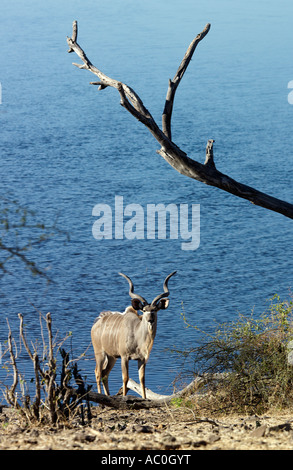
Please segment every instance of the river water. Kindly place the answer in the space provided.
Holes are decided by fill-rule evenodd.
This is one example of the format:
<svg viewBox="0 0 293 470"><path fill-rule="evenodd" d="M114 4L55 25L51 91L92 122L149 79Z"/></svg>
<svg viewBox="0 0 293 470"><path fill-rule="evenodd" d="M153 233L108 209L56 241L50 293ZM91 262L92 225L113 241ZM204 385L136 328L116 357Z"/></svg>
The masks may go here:
<svg viewBox="0 0 293 470"><path fill-rule="evenodd" d="M292 202L292 130L293 108L288 99L288 83L293 79L292 2L215 0L125 1L114 0L110 3L88 0L72 2L3 0L1 34L1 165L0 196L15 200L36 214L31 219L50 226L57 219L58 228L70 235L69 242L60 231L43 245L33 247L28 253L54 282L48 285L44 279L32 275L21 262L12 261L6 265L12 273L0 279L0 340L4 351L7 334L7 317L17 340L18 334L18 312L24 315L28 338L34 340L39 334L39 312L52 314L54 328L61 337L72 331L70 346L77 357L90 344L90 329L97 315L104 309L123 310L129 304L128 285L117 273L123 272L132 278L137 293L150 300L161 292L164 278L175 269L177 273L170 281L170 307L159 312L157 335L146 373L146 385L156 391L169 392L179 370L188 371L192 364L181 365L181 357L171 353L172 349L186 350L198 343L198 333L184 324L181 313L185 312L190 324L211 332L216 324L236 319L238 314L263 313L275 292L287 299L292 283L292 220L180 175L157 154L158 145L147 129L120 106L118 91L108 88L100 92L88 82L96 80L93 75L71 65L80 60L73 54L67 54L66 36L71 35L72 20L78 20L79 32L78 41L94 64L110 76L134 88L159 124L169 79L173 77L189 43L208 21L212 26L208 35L199 45L176 94L173 117L173 139L190 157L204 162L207 139L215 139L214 152L217 168L237 180L287 201ZM181 231L173 240L167 230L166 239L147 238L146 218L148 205L160 203L181 210L183 204L189 209L189 231L192 227L191 206L200 207L200 228L198 217L194 219L194 238L200 234L200 245L193 250L183 249ZM92 210L100 203L111 210L113 232L115 227L115 197L131 210L134 203L144 217L138 239L129 237L98 240L93 235L93 225L99 218ZM94 357L90 346L80 366L89 383L94 383ZM122 382L118 362L110 376L110 388L115 393ZM30 236L37 238L42 231L23 231L18 234L17 243L25 243ZM24 369L30 370L23 350L20 356ZM137 380L136 364L131 365L131 376ZM124 225L132 218L125 214Z"/></svg>

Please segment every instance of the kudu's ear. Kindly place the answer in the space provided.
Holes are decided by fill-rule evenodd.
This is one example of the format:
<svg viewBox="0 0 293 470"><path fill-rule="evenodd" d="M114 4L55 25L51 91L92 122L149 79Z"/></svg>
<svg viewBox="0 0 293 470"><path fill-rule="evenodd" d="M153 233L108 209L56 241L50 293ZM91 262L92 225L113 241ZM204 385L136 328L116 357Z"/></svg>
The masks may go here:
<svg viewBox="0 0 293 470"><path fill-rule="evenodd" d="M132 299L131 303L133 308L136 310L141 310L143 309L143 305L141 301L138 299Z"/></svg>
<svg viewBox="0 0 293 470"><path fill-rule="evenodd" d="M157 308L158 306L158 310L163 309L167 309L169 305L169 299L161 299L159 302Z"/></svg>

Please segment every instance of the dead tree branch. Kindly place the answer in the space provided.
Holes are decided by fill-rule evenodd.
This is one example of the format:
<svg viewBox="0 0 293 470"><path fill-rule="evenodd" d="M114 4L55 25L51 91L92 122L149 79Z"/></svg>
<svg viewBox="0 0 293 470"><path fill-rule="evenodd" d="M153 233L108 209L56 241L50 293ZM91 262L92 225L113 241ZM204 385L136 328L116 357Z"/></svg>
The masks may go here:
<svg viewBox="0 0 293 470"><path fill-rule="evenodd" d="M146 409L163 407L167 404L171 404L174 399L180 398L196 392L201 385L205 383L204 377L198 377L181 391L170 395L164 395L156 394L146 387L146 399L136 396L130 395L126 396L122 396L119 391L117 395L112 395L108 396L97 392L89 391L72 389L71 392L74 396L80 396L80 392L82 394L82 398L95 403L117 409ZM130 378L127 383L127 388L140 394L141 390L140 385Z"/></svg>
<svg viewBox="0 0 293 470"><path fill-rule="evenodd" d="M33 405L33 413L36 419L39 420L39 416L40 416L39 412L41 401L41 390L39 373L40 369L39 360L37 353L35 351L33 358L34 369L35 375L35 384L36 390L35 401Z"/></svg>
<svg viewBox="0 0 293 470"><path fill-rule="evenodd" d="M192 159L171 140L171 121L174 99L177 88L190 62L197 45L206 36L210 29L210 24L206 25L202 32L197 35L188 48L184 57L173 79L169 83L162 119L162 131L154 119L134 90L125 84L109 77L92 64L77 42L77 22L74 20L72 37L67 38L69 48L68 52L75 52L83 64L74 63L78 68L88 70L99 78L99 82L90 82L94 85L99 85L99 91L109 87L116 88L119 92L121 105L137 119L146 126L161 146L157 152L178 172L193 179L218 188L236 196L247 200L256 205L284 215L289 218L293 218L293 204L289 203L266 194L251 187L236 181L227 175L217 170L214 162L213 149L213 139L208 140L205 163L203 164Z"/></svg>
<svg viewBox="0 0 293 470"><path fill-rule="evenodd" d="M53 339L51 314L49 312L45 317L48 337L46 342L42 330L43 348L43 357L41 360L37 351L37 342L30 348L27 341L25 332L23 315L19 313L20 327L20 351L22 343L28 355L33 364L34 376L29 382L35 384L35 394L34 399L31 399L31 390L32 384L28 389L26 377L20 373L21 367L19 368L17 363L19 360L15 343L12 334L8 319L7 322L9 332L8 336L7 349L5 353L9 354L10 362L6 361L5 366L10 372L10 365L13 373L13 383L9 386L1 381L0 386L0 392L4 386L5 392L5 397L8 404L20 411L28 421L37 420L39 421L46 416L48 409L50 422L53 424L73 416L78 411L83 400L88 400L87 395L90 386L86 386L77 369L77 362L80 358L69 360L69 354L57 344ZM62 359L62 365L60 379L60 385L58 385L56 380L59 375L59 367L56 354L60 352ZM71 377L75 377L77 388L73 388L70 384ZM90 419L90 411L88 405L88 419Z"/></svg>
<svg viewBox="0 0 293 470"><path fill-rule="evenodd" d="M12 342L12 340L13 342L11 329L7 318L7 323L9 331L8 340L8 347L11 360L11 364L13 369L13 383L9 390L8 386L6 389L6 398L8 403L15 407L19 409L20 407L17 401L17 398L15 393L17 385L18 385L19 378L18 367L17 369L16 359L13 348Z"/></svg>
<svg viewBox="0 0 293 470"><path fill-rule="evenodd" d="M207 24L204 29L201 33L197 35L188 48L180 65L173 79L174 80L169 80L169 85L166 98L165 105L162 117L162 126L164 134L171 140L171 120L174 100L176 91L179 84L191 60L193 54L197 46L202 39L206 36L210 29L210 24Z"/></svg>

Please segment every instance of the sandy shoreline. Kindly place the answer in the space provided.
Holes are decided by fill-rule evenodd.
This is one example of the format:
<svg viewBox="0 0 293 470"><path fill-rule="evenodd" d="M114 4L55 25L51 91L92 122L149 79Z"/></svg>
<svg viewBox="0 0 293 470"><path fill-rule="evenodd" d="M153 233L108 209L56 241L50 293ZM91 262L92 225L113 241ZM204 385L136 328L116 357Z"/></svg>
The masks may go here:
<svg viewBox="0 0 293 470"><path fill-rule="evenodd" d="M0 414L0 450L141 450L171 450L175 451L188 450L293 450L293 413L268 413L263 416L234 415L228 416L201 416L189 410L176 409L168 407L162 409L123 411L94 407L92 420L90 425L80 426L79 419L69 428L58 428L48 425L39 424L27 426L14 410L7 408L3 408Z"/></svg>

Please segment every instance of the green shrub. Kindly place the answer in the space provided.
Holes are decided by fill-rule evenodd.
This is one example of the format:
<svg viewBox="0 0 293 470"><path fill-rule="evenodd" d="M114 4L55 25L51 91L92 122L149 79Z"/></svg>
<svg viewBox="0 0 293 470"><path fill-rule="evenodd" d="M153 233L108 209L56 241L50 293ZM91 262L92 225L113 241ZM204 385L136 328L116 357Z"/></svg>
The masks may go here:
<svg viewBox="0 0 293 470"><path fill-rule="evenodd" d="M212 335L201 331L202 336L200 345L182 353L186 356L191 356L194 364L194 374L201 375L205 378L205 388L206 394L202 395L204 401L205 397L210 397L213 406L218 409L236 411L250 411L259 412L264 411L273 406L281 408L290 406L293 402L292 386L293 382L293 367L289 365L287 360L288 352L287 345L293 338L293 324L292 319L293 301L281 301L277 295L271 299L268 311L257 318L252 311L250 316L239 315L236 321L218 325ZM185 314L182 314L186 325L190 327L187 321Z"/></svg>

